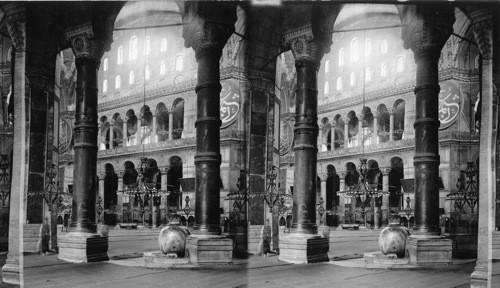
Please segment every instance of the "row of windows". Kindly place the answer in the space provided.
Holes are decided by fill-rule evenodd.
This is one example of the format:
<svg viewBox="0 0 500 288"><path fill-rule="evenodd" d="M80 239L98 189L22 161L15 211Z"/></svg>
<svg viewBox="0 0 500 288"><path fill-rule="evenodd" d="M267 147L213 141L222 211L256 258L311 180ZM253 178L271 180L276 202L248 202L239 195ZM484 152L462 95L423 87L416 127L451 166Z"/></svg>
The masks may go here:
<svg viewBox="0 0 500 288"><path fill-rule="evenodd" d="M181 55L180 55L176 57L175 67L175 71L182 71L184 67L183 63L183 59ZM167 62L168 61L164 60L160 62L160 75L165 75L167 70ZM135 82L135 72L130 70L129 75L129 82L128 80L129 85L134 84ZM115 78L115 89L120 89L121 87L121 77L122 76L118 75ZM150 68L151 67L146 65L144 75L145 73L145 80L149 80L151 75ZM106 93L108 90L108 81L106 78L103 82L103 93ZM104 62L107 63L107 61Z"/></svg>
<svg viewBox="0 0 500 288"><path fill-rule="evenodd" d="M129 61L137 60L138 50L138 37L135 35L131 37L129 44ZM144 54L149 55L151 51L150 37L146 35L144 46ZM123 62L123 46L119 46L117 50L117 65L121 65ZM160 44L160 52L167 52L167 38L162 38ZM109 67L108 62L108 58L105 58L103 62L103 71L107 71Z"/></svg>
<svg viewBox="0 0 500 288"><path fill-rule="evenodd" d="M356 37L352 39L350 49L350 61L351 63L359 61L358 40ZM372 52L371 43L371 39L367 38L365 41L365 57L371 56ZM338 56L338 66L340 67L344 66L344 48L340 48ZM388 51L388 43L387 39L383 39L381 47L381 54L386 54ZM330 67L330 62L328 59L325 63L325 73L329 73Z"/></svg>
<svg viewBox="0 0 500 288"><path fill-rule="evenodd" d="M398 57L396 61L396 71L399 72L403 72L404 67L403 64L403 57ZM365 82L370 82L372 79L372 71L370 67L365 68ZM382 63L380 69L380 76L383 76L382 77L387 75L387 65L386 63ZM356 77L355 72L351 72L350 77L350 86L352 86L356 85ZM336 83L336 90L341 90L342 88L342 77L338 77ZM324 94L328 94L329 92L329 82L325 80L324 93Z"/></svg>

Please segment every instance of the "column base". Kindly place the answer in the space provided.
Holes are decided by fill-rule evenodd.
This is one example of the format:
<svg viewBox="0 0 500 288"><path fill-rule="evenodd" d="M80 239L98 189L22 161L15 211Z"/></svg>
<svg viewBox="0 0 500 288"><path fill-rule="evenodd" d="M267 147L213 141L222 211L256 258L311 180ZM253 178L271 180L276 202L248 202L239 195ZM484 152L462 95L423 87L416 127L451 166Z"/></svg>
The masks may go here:
<svg viewBox="0 0 500 288"><path fill-rule="evenodd" d="M263 225L250 225L248 226L247 235L247 251L248 253L256 255L260 253L259 248L259 244L261 240L261 232Z"/></svg>
<svg viewBox="0 0 500 288"><path fill-rule="evenodd" d="M71 232L66 235L59 237L59 250L58 259L70 262L78 263L85 262L90 262L105 261L109 260L107 253L108 247L108 237L104 237L98 234L74 232Z"/></svg>
<svg viewBox="0 0 500 288"><path fill-rule="evenodd" d="M443 265L447 265L451 264L452 254L452 240L437 236L432 237L426 236L419 236L411 235L407 238L405 251L406 257L410 259L411 264L424 266Z"/></svg>
<svg viewBox="0 0 500 288"><path fill-rule="evenodd" d="M190 235L186 241L186 258L189 258L190 262L194 264L228 264L232 262L233 246L233 241L230 239L222 236L208 235L207 236L201 235Z"/></svg>
<svg viewBox="0 0 500 288"><path fill-rule="evenodd" d="M20 285L20 269L19 258L11 259L10 260L8 255L6 261L6 262L2 268L2 281L5 283Z"/></svg>
<svg viewBox="0 0 500 288"><path fill-rule="evenodd" d="M329 246L329 239L316 234L304 234L292 233L288 235L280 237L280 241L279 245L280 251L279 260L294 263L305 263L328 262L329 260L328 256Z"/></svg>
<svg viewBox="0 0 500 288"><path fill-rule="evenodd" d="M487 266L477 265L476 263L476 266L474 270L471 274L470 283L470 287L473 288L483 288L491 287L491 283L489 283L489 277L488 268Z"/></svg>

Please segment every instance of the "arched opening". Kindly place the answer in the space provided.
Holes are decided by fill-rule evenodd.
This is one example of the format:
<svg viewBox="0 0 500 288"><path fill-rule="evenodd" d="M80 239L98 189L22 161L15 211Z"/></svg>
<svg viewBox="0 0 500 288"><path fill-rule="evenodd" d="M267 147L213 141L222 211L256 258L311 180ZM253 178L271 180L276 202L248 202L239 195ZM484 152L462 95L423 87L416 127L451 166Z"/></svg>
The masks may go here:
<svg viewBox="0 0 500 288"><path fill-rule="evenodd" d="M137 124L137 117L135 114L134 110L130 109L131 110L128 110L126 115L128 119L127 122L127 142L126 146L128 146L137 145L136 134L138 129Z"/></svg>
<svg viewBox="0 0 500 288"><path fill-rule="evenodd" d="M181 158L177 156L172 156L169 161L170 165L170 169L168 171L168 187L169 195L167 196L167 200L169 208L175 211L179 209L182 202L181 198L182 196L180 192L180 178L183 178L183 163Z"/></svg>
<svg viewBox="0 0 500 288"><path fill-rule="evenodd" d="M348 120L349 118L348 125L348 147L353 147L358 146L358 127L359 121L354 111L350 111L348 115Z"/></svg>
<svg viewBox="0 0 500 288"><path fill-rule="evenodd" d="M394 140L399 140L404 139L404 131L405 105L405 101L401 99L400 99L395 102L394 107L394 121L393 125L394 133Z"/></svg>
<svg viewBox="0 0 500 288"><path fill-rule="evenodd" d="M361 112L362 116L362 135L362 141L364 146L373 144L371 140L372 138L373 124L374 118L370 108L368 107L364 107Z"/></svg>
<svg viewBox="0 0 500 288"><path fill-rule="evenodd" d="M141 108L141 113L143 116L143 118L141 122L140 133L141 139L139 139L138 144L147 144L151 143L150 135L150 131L152 131L153 120L153 116L149 106L146 105Z"/></svg>
<svg viewBox="0 0 500 288"><path fill-rule="evenodd" d="M107 163L105 166L104 191L104 197L103 201L104 205L104 224L109 225L116 225L116 213L117 196L118 182L118 178L114 170L114 165Z"/></svg>
<svg viewBox="0 0 500 288"><path fill-rule="evenodd" d="M390 116L386 106L384 104L380 104L377 109L378 115L378 141L379 143L383 142L387 142L389 140L390 128Z"/></svg>
<svg viewBox="0 0 500 288"><path fill-rule="evenodd" d="M179 139L182 137L182 133L184 128L184 103L185 103L184 99L180 98L179 98L174 101L173 106L173 139Z"/></svg>
<svg viewBox="0 0 500 288"><path fill-rule="evenodd" d="M336 149L343 147L345 142L344 137L345 133L344 135L345 122L344 121L339 114L337 114L334 119L335 121L335 133L334 137L335 143L334 141L335 146L335 150Z"/></svg>
<svg viewBox="0 0 500 288"><path fill-rule="evenodd" d="M403 162L401 158L397 157L393 157L390 162L391 164L391 169L389 175L389 202L390 210L399 211L397 210L403 209L403 196L401 192L401 179L404 179L404 171Z"/></svg>
<svg viewBox="0 0 500 288"><path fill-rule="evenodd" d="M157 113L157 142L161 141L162 142L167 140L169 131L168 132L169 126L169 114L166 105L161 102L157 105L156 109Z"/></svg>
<svg viewBox="0 0 500 288"><path fill-rule="evenodd" d="M126 161L124 164L124 169L123 182L124 188L128 187L129 188L133 188L137 187L137 183L138 173L135 168L135 165L130 161ZM133 220L142 221L134 212L134 203L136 207L138 203L130 202L130 197L127 195L123 195L123 222L136 222Z"/></svg>
<svg viewBox="0 0 500 288"><path fill-rule="evenodd" d="M340 187L340 179L338 175L334 166L329 164L327 167L326 197L325 202L326 200L326 209L331 211L331 213L327 215L326 220L328 226L338 226L338 218L336 214L338 207L340 199L339 195L337 193Z"/></svg>

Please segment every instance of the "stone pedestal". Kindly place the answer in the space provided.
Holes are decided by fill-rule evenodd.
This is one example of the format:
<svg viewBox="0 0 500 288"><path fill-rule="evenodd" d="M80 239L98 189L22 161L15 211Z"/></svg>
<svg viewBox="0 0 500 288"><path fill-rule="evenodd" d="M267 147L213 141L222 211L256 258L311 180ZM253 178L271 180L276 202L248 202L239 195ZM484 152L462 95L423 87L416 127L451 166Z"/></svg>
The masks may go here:
<svg viewBox="0 0 500 288"><path fill-rule="evenodd" d="M233 242L231 239L221 236L192 235L187 238L186 247L186 258L189 258L191 263L200 265L207 264L228 264L232 262Z"/></svg>
<svg viewBox="0 0 500 288"><path fill-rule="evenodd" d="M40 236L40 228L42 224L24 224L23 227L23 241L22 241L24 252L31 253L37 253L41 252L40 250L41 246L39 246L39 241L41 241Z"/></svg>
<svg viewBox="0 0 500 288"><path fill-rule="evenodd" d="M248 226L247 243L248 243L247 252L253 254L258 254L259 252L259 245L261 238L261 233L262 225L250 225Z"/></svg>
<svg viewBox="0 0 500 288"><path fill-rule="evenodd" d="M446 265L451 264L452 254L452 240L441 237L427 237L411 235L406 239L406 257L410 259L410 263L412 264L424 266L441 265Z"/></svg>
<svg viewBox="0 0 500 288"><path fill-rule="evenodd" d="M70 232L66 235L60 236L58 245L59 247L59 252L58 259L75 263L88 262L105 261L109 260L107 253L108 247L108 237L104 237L97 234L89 233Z"/></svg>
<svg viewBox="0 0 500 288"><path fill-rule="evenodd" d="M319 235L291 233L290 235L280 237L280 242L279 246L280 250L279 260L294 263L306 263L325 262L329 261L328 255L329 247L329 239Z"/></svg>
<svg viewBox="0 0 500 288"><path fill-rule="evenodd" d="M20 284L20 268L19 257L10 255L8 255L6 262L3 266L2 269L2 279L3 283L8 283L18 285Z"/></svg>

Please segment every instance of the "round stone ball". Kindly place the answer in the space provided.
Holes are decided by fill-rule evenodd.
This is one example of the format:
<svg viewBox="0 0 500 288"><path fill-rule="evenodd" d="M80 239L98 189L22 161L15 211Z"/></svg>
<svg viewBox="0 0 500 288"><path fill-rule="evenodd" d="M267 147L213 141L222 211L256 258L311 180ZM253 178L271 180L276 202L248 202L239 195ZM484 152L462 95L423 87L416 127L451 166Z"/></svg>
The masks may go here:
<svg viewBox="0 0 500 288"><path fill-rule="evenodd" d="M379 246L381 251L385 256L389 253L394 253L400 258L404 258L405 254L405 244L407 236L410 234L406 227L396 226L389 226L384 228L381 232L379 236Z"/></svg>
<svg viewBox="0 0 500 288"><path fill-rule="evenodd" d="M190 234L187 228L179 226L174 225L172 226L168 226L163 228L160 232L158 240L159 245L160 249L164 254L175 253L179 257L184 257L185 253L186 240L188 235Z"/></svg>

